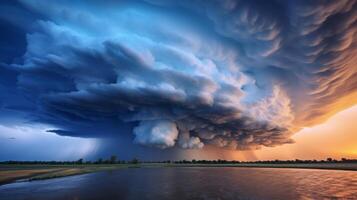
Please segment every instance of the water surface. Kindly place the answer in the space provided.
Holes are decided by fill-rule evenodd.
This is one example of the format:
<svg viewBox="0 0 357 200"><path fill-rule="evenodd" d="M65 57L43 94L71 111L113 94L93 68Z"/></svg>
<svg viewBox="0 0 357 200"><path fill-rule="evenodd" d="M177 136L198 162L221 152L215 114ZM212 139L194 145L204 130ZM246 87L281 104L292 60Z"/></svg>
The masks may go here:
<svg viewBox="0 0 357 200"><path fill-rule="evenodd" d="M123 169L107 172L102 172L47 180L28 182L16 183L0 186L0 199L18 200L19 199L33 200L50 199L75 199L77 200L86 199L175 199L179 200L184 199L299 199L357 199L357 172L349 171L325 170L290 169L246 168L232 168L228 167L216 168L196 168L145 168Z"/></svg>

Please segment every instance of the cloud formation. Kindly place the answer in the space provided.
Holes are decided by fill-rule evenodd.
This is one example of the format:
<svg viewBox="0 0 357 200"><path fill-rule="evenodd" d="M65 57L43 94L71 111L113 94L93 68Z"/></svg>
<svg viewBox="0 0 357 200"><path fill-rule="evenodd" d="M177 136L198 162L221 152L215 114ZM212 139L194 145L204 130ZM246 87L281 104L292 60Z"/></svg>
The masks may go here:
<svg viewBox="0 0 357 200"><path fill-rule="evenodd" d="M163 1L144 1L101 4L95 1L88 5L69 1L59 2L25 1L20 4L35 16L31 26L26 28L26 49L21 59L10 62L3 62L0 69L9 73L14 73L15 80L8 84L1 84L0 91L16 92L14 99L24 95L26 100L13 103L9 97L2 99L2 109L20 111L26 115L26 119L39 123L49 124L56 128L50 131L62 135L81 137L101 137L131 134L135 143L164 149L176 146L185 149L202 148L206 145L242 150L293 143L290 136L302 127L318 123L345 107L357 103L357 76L356 19L357 3L353 0L307 2L303 1L195 1L191 2ZM17 25L25 25L15 20Z"/></svg>
<svg viewBox="0 0 357 200"><path fill-rule="evenodd" d="M156 147L163 148L173 147L175 144L178 135L178 131L175 123L169 121L163 120L148 120L146 121L141 121L139 125L138 126L134 128L133 133L134 131L135 137L134 142L140 144L147 145L151 145Z"/></svg>

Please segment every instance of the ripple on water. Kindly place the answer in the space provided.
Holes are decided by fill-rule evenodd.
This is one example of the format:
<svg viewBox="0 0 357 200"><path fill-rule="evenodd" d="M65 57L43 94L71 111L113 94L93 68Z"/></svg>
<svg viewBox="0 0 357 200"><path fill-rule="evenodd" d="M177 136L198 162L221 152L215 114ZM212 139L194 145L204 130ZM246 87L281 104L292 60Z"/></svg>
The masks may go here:
<svg viewBox="0 0 357 200"><path fill-rule="evenodd" d="M125 169L109 172L104 172L47 180L22 183L17 183L0 186L0 199L10 199L14 200L21 199L34 199L38 200L45 199L161 199L273 199L293 200L291 199L356 199L357 195L357 172L351 171L321 170L291 169L227 168L221 168L145 168Z"/></svg>

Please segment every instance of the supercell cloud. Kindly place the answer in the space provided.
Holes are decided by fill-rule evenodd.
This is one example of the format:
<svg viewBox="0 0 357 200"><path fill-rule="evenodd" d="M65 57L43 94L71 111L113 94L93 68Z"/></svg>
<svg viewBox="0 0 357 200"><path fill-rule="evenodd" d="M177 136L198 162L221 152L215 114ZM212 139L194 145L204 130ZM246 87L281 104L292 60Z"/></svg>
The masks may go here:
<svg viewBox="0 0 357 200"><path fill-rule="evenodd" d="M294 142L289 138L301 128L319 123L346 106L357 103L357 0L276 1L155 1L92 2L84 4L79 1L22 1L0 7L2 28L22 34L23 42L2 43L2 53L0 71L0 112L16 111L16 115L2 115L0 120L10 117L56 127L48 131L67 136L99 138L104 137L131 137L133 143L163 149L177 147L185 149L204 149L206 145L239 150L254 149L264 146L270 147ZM11 37L4 34L3 39Z"/></svg>

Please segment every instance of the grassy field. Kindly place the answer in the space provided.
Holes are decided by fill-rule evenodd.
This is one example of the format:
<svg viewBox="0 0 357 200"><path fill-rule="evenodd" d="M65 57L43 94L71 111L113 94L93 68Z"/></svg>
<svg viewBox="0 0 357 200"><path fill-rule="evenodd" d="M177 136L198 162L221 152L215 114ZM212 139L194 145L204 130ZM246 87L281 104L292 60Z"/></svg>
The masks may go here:
<svg viewBox="0 0 357 200"><path fill-rule="evenodd" d="M114 170L125 168L134 168L157 167L245 167L268 168L292 168L315 169L345 170L352 170L357 171L357 163L323 163L297 164L266 164L250 163L228 164L193 164L155 163L143 163L141 164L107 164L95 165L91 164L73 165L13 165L15 164L8 165L4 164L0 164L0 185L20 180L25 181L29 181L47 179L68 176L89 173L101 171Z"/></svg>
<svg viewBox="0 0 357 200"><path fill-rule="evenodd" d="M113 165L0 165L0 185L13 182L18 180L29 181L47 179L68 176L81 174L109 170L114 170L122 168L128 168L131 166L127 164L115 164Z"/></svg>

